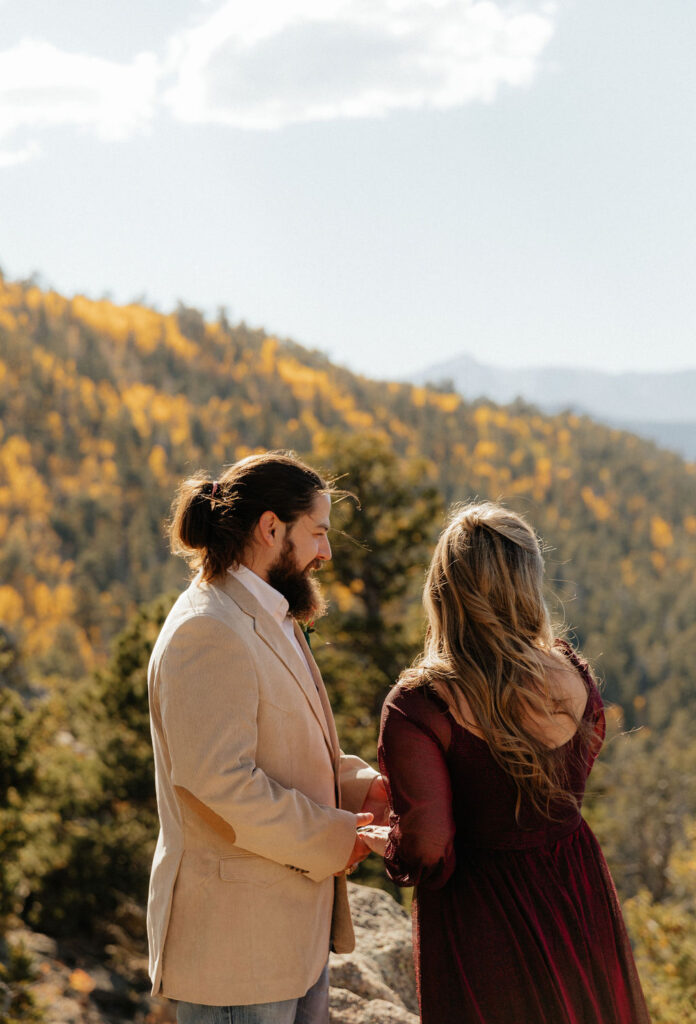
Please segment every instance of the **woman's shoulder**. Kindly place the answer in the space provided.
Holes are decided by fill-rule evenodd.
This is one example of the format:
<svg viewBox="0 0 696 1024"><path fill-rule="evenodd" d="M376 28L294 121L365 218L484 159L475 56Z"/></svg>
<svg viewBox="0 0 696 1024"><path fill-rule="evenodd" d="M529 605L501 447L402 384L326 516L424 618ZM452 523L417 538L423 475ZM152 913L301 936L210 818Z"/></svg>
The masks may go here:
<svg viewBox="0 0 696 1024"><path fill-rule="evenodd" d="M383 718L391 713L400 715L416 721L428 721L434 718L440 718L447 713L448 706L423 677L417 677L415 669L404 674L390 691L385 699L383 709Z"/></svg>
<svg viewBox="0 0 696 1024"><path fill-rule="evenodd" d="M584 674L590 674L589 664L574 648L569 641L562 637L556 637L553 642L552 647L555 652L565 657L577 668Z"/></svg>
<svg viewBox="0 0 696 1024"><path fill-rule="evenodd" d="M408 737L408 742L412 742L414 730L421 736L427 737L446 753L449 749L452 737L451 722L447 706L431 687L424 682L405 680L401 678L388 694L383 706L380 733L380 747L384 747L390 742L395 742L397 737Z"/></svg>
<svg viewBox="0 0 696 1024"><path fill-rule="evenodd" d="M587 699L586 704L587 712L594 710L602 705L602 701L598 685L587 660L578 653L568 641L562 638L556 638L553 645L554 651L572 665L584 684L584 688L587 692Z"/></svg>

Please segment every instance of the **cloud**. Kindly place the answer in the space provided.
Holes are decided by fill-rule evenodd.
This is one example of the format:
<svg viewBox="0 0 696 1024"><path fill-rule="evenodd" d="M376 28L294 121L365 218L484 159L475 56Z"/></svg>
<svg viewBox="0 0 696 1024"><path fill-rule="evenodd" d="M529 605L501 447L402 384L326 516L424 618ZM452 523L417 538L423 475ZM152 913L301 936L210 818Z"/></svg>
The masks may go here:
<svg viewBox="0 0 696 1024"><path fill-rule="evenodd" d="M254 0L227 0L217 10L172 40L167 64L177 77L164 98L176 118L189 122L226 124L250 129L275 129L293 123L355 117L376 118L397 110L449 109L473 102L491 102L501 86L522 87L533 81L543 51L553 34L555 7L545 2L528 9L489 0Z"/></svg>
<svg viewBox="0 0 696 1024"><path fill-rule="evenodd" d="M37 142L30 142L29 144L15 149L5 150L0 149L0 169L22 164L34 159L41 155L41 149Z"/></svg>
<svg viewBox="0 0 696 1024"><path fill-rule="evenodd" d="M75 126L93 131L102 139L123 139L146 126L153 116L160 71L157 59L153 54L139 54L127 65L92 56L65 52L47 42L24 40L12 48L0 53L0 139L6 139L21 130L34 130L48 126ZM38 153L35 143L14 152L18 159L28 159Z"/></svg>
<svg viewBox="0 0 696 1024"><path fill-rule="evenodd" d="M400 110L448 109L472 102L492 102L502 86L522 87L534 80L542 54L554 31L555 8L544 0L526 0L527 7L511 6L508 0L256 0L198 0L198 23L174 35L165 46L166 56L142 52L127 63L62 50L46 41L27 39L0 53L0 145L0 168L33 160L42 151L33 137L48 127L78 127L106 140L126 139L150 125L163 104L177 120L192 123L214 123L250 129L275 129L294 123L351 118L375 118Z"/></svg>

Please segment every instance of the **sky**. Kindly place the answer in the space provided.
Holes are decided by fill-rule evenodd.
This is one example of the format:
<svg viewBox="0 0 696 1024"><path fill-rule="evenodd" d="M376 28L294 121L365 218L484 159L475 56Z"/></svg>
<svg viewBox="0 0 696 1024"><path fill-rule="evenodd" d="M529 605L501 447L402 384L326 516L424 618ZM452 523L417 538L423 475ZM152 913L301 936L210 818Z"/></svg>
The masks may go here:
<svg viewBox="0 0 696 1024"><path fill-rule="evenodd" d="M181 301L213 315L224 306L229 317L326 352L333 360L372 377L399 378L464 352L485 363L507 366L563 365L614 371L667 371L696 366L696 6L692 0L637 0L619 5L602 0L184 0L0 0L0 267L11 280L33 275L65 294L107 295L119 302L141 299L165 311Z"/></svg>

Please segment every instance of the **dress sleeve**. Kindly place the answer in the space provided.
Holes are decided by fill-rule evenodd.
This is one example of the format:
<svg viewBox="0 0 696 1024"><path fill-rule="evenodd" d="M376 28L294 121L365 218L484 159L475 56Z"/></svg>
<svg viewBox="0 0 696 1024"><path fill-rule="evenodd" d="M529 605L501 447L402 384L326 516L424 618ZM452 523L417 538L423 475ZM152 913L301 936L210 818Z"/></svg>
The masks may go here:
<svg viewBox="0 0 696 1024"><path fill-rule="evenodd" d="M445 755L449 731L444 717L423 690L400 690L397 686L388 697L383 708L378 753L379 761L390 804L390 830L385 853L385 863L388 875L397 885L439 888L447 882L455 867L454 839L455 833L450 779Z"/></svg>

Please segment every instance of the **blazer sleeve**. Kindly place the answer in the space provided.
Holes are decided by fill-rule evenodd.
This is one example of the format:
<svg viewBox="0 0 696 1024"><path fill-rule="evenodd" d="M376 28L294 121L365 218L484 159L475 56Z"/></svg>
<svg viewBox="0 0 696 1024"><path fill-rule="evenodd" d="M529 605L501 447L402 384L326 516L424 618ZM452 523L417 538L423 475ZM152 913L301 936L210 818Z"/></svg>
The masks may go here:
<svg viewBox="0 0 696 1024"><path fill-rule="evenodd" d="M373 780L379 773L368 764L356 755L347 755L341 750L339 774L341 793L341 805L350 811L357 813L361 810L371 784Z"/></svg>
<svg viewBox="0 0 696 1024"><path fill-rule="evenodd" d="M160 663L157 690L164 734L171 763L172 785L189 793L231 826L238 846L279 863L298 866L311 880L318 881L344 869L355 841L356 818L351 812L317 804L300 791L280 785L256 766L258 685L254 663L241 635L212 616L199 615L182 623L170 639Z"/></svg>

